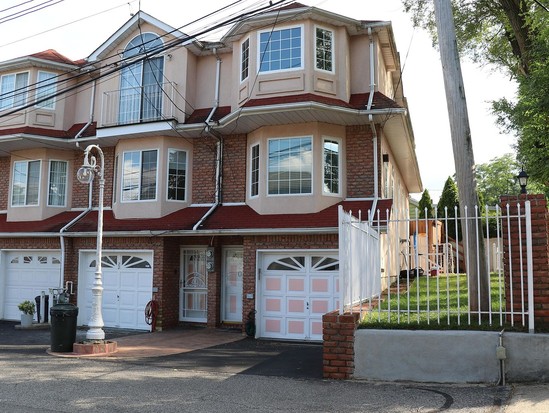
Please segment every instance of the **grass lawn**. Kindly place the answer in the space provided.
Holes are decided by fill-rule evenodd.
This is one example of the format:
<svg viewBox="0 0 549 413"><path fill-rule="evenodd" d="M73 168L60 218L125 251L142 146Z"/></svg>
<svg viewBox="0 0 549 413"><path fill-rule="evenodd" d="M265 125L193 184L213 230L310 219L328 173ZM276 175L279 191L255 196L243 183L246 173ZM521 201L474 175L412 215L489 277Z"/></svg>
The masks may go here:
<svg viewBox="0 0 549 413"><path fill-rule="evenodd" d="M457 329L467 329L498 330L511 327L505 320L505 293L503 281L496 272L490 275L491 314L468 313L468 297L467 278L465 274L442 274L436 277L424 276L410 280L409 289L406 279L400 281L398 286L396 282L391 286L390 297L386 290L379 306L377 298L374 306L369 310L358 328ZM517 330L516 323L512 330Z"/></svg>

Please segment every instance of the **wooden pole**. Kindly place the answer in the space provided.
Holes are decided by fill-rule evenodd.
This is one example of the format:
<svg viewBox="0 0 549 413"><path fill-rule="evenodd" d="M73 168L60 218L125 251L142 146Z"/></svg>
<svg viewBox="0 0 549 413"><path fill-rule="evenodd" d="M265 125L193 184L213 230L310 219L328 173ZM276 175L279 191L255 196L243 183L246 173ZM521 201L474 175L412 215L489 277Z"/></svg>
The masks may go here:
<svg viewBox="0 0 549 413"><path fill-rule="evenodd" d="M434 0L435 14L449 118L461 214L461 223L464 240L464 246L468 255L467 271L469 283L469 306L471 311L487 311L489 306L488 293L489 275L486 262L483 231L481 220L463 220L466 215L471 218L475 216L475 206L479 204L476 189L475 166L465 93L461 70L451 3L451 0Z"/></svg>

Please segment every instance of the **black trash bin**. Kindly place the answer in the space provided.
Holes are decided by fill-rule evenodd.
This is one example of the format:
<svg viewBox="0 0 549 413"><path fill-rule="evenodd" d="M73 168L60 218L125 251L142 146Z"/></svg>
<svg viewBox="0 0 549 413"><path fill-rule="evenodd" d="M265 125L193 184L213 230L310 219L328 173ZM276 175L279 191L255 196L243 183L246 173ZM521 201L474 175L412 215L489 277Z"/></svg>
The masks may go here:
<svg viewBox="0 0 549 413"><path fill-rule="evenodd" d="M49 303L49 295L45 295L44 302L45 303L44 308L44 323L48 323ZM41 297L40 295L35 297L36 306L37 314L37 321L40 322L41 314L41 307L40 305L41 301Z"/></svg>
<svg viewBox="0 0 549 413"><path fill-rule="evenodd" d="M76 338L78 307L71 304L56 304L50 308L51 330L51 352L73 352L73 343L75 342Z"/></svg>

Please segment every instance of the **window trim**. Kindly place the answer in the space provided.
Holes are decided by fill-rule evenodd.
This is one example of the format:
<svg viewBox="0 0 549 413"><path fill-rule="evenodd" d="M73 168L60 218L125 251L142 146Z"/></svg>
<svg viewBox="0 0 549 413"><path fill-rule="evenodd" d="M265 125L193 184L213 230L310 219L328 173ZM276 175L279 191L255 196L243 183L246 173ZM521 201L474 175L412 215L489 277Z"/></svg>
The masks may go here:
<svg viewBox="0 0 549 413"><path fill-rule="evenodd" d="M240 52L240 81L241 83L248 79L249 78L250 60L250 37L248 37L241 43ZM246 47L247 55L245 59L244 57L244 51L243 49L245 44L247 44L247 49ZM245 69L246 74L247 75L243 76L243 73ZM246 60L246 66L244 70L244 64Z"/></svg>
<svg viewBox="0 0 549 413"><path fill-rule="evenodd" d="M59 159L48 159L48 173L47 194L46 205L49 207L54 207L63 208L67 206L68 183L69 183L68 177L69 169L69 162L65 160ZM58 205L50 204L51 179L51 174L52 162L58 162L66 164L65 177L65 185L63 197L63 205Z"/></svg>
<svg viewBox="0 0 549 413"><path fill-rule="evenodd" d="M32 160L13 161L12 175L10 189L10 206L14 208L25 207L40 207L40 194L42 175L42 159L34 159ZM14 204L13 192L14 188L15 178L15 168L18 163L23 163L27 164L27 179L25 184L24 204ZM27 204L29 182L28 181L28 165L32 162L38 162L39 166L38 168L39 176L38 174L37 193L37 204Z"/></svg>
<svg viewBox="0 0 549 413"><path fill-rule="evenodd" d="M301 136L295 136L275 137L267 139L266 166L265 164L266 172L266 197L273 197L290 196L294 197L303 196L314 196L315 192L315 172L314 168L315 164L315 147L314 143L315 139L314 135L305 135ZM311 143L311 188L310 192L304 193L287 193L282 194L278 193L274 194L269 192L269 160L270 156L269 151L270 142L275 140L294 139L302 139L304 138L309 138Z"/></svg>
<svg viewBox="0 0 549 413"><path fill-rule="evenodd" d="M59 75L57 73L39 70L37 73L37 83L35 95L34 100L35 100L35 107L42 109L55 110L56 100L54 96L49 97L48 99L41 103L36 103L39 100L45 98L49 95L55 95L57 92L57 80L56 80ZM46 80L40 80L40 74L49 74L54 76ZM45 93L44 96L40 96L41 89L50 93ZM51 87L51 92L48 91ZM51 100L51 103L48 102ZM53 79L53 81L49 82Z"/></svg>
<svg viewBox="0 0 549 413"><path fill-rule="evenodd" d="M15 108L22 107L28 103L29 81L30 75L30 71L20 71L22 72L7 73L0 76L0 94L6 94L5 98L0 100L0 111ZM24 94L22 91L23 97L21 100L21 104L16 104L17 101L15 92L17 89L17 76L23 74L27 75L26 83L24 87ZM15 76L14 88L10 91L2 92L2 87L3 79L8 76ZM12 103L8 106L2 108L1 106L2 100L6 99L10 99L9 93L13 94L11 95Z"/></svg>
<svg viewBox="0 0 549 413"><path fill-rule="evenodd" d="M181 203L188 202L188 194L189 172L189 152L187 149L175 148L168 148L167 152L166 167L166 202L177 202ZM184 198L183 200L175 199L169 199L169 187L170 165L169 156L171 151L184 152L185 154L185 179Z"/></svg>
<svg viewBox="0 0 549 413"><path fill-rule="evenodd" d="M249 193L250 198L258 198L259 196L261 178L260 180L261 170L261 150L260 152L261 147L259 142L250 145L250 158L249 162L250 167L249 180ZM256 183L257 187L257 192L258 193L254 194L254 172L256 169L254 169L254 158L257 158L257 179ZM254 148L257 148L257 156L254 156Z"/></svg>
<svg viewBox="0 0 549 413"><path fill-rule="evenodd" d="M305 45L304 39L305 35L304 24L296 25L281 27L276 30L266 30L258 31L257 36L257 74L260 75L276 73L295 71L304 69ZM293 67L282 69L269 70L261 71L261 64L263 59L263 55L261 51L261 35L265 33L269 33L270 37L274 32L280 32L284 30L290 30L296 28L300 29L300 67Z"/></svg>
<svg viewBox="0 0 549 413"><path fill-rule="evenodd" d="M318 25L314 25L314 33L313 37L314 41L314 46L313 65L314 69L321 72L333 74L335 73L335 63L334 54L335 46L334 44L335 34L334 30ZM318 29L331 33L332 37L331 52L331 61L332 69L328 70L321 68L320 69L317 65L317 31Z"/></svg>
<svg viewBox="0 0 549 413"><path fill-rule="evenodd" d="M322 153L322 194L326 196L333 196L338 197L342 194L341 188L342 178L341 180L342 172L342 167L341 163L342 159L342 152L341 154L342 146L342 142L341 138L334 137L330 136L322 136L322 145L321 149ZM325 155L324 151L325 149L325 141L332 141L338 143L338 169L337 173L338 185L338 192L329 192L325 190Z"/></svg>
<svg viewBox="0 0 549 413"><path fill-rule="evenodd" d="M151 149L140 149L123 151L122 154L121 171L120 184L120 202L123 203L152 202L158 202L159 166L159 156L160 150L157 148L153 148ZM140 155L140 161L139 165L140 169L139 180L139 199L124 199L123 193L124 189L123 181L125 176L124 171L124 158L127 153L133 153L137 151ZM141 199L142 180L143 176L142 170L143 158L143 152L156 151L156 163L155 186L155 197L152 199Z"/></svg>

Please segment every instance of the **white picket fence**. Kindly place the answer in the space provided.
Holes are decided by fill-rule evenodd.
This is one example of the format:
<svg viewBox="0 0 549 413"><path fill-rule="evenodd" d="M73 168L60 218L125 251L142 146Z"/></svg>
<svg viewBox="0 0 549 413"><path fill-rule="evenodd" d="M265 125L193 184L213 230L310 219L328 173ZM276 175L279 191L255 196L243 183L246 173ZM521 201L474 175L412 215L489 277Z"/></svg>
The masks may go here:
<svg viewBox="0 0 549 413"><path fill-rule="evenodd" d="M339 210L340 298L340 313L360 311L360 318L394 323L425 323L469 325L487 323L493 326L517 325L534 331L532 249L530 214L530 204L527 200L524 205L519 205L517 215L511 215L508 209L486 207L484 215L475 207L470 215L466 207L464 216L456 218L446 216L427 219L396 219L397 211L356 212ZM490 278L488 285L488 308L471 309L473 298L469 293L470 277L476 268L477 273ZM485 245L486 269L480 268L480 261L470 254L469 234L473 235L476 245L482 241ZM457 234L461 226L462 241L458 242L450 237L451 229ZM484 239L477 224L480 220L485 234ZM381 221L380 216L390 217ZM510 259L519 256L518 261ZM504 256L508 257L504 266ZM504 237L507 241L504 249Z"/></svg>

